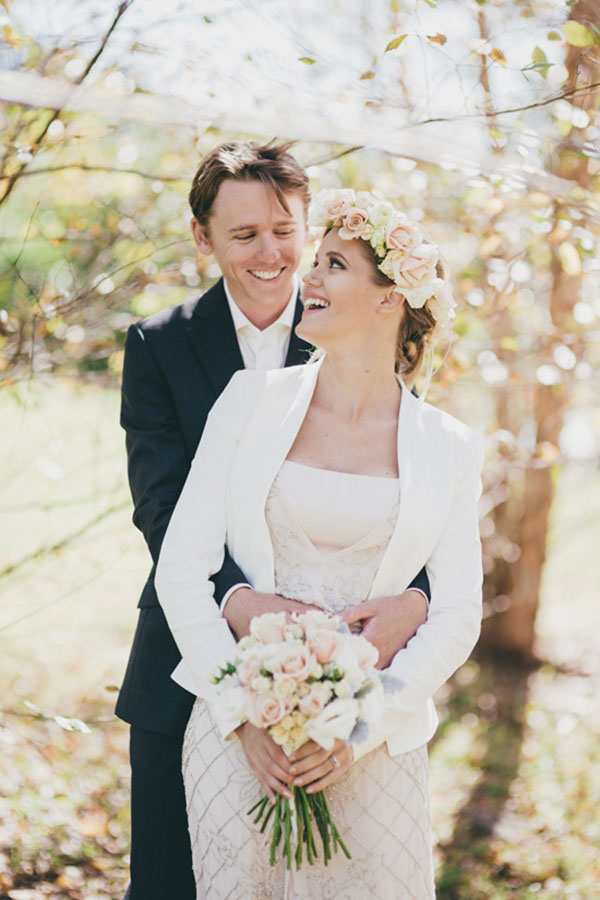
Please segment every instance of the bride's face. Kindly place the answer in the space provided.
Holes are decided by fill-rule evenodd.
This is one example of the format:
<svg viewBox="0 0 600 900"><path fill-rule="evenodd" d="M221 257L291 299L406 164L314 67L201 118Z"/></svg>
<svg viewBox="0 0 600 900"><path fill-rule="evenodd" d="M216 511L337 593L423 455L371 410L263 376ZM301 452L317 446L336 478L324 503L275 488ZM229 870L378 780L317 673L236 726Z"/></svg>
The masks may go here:
<svg viewBox="0 0 600 900"><path fill-rule="evenodd" d="M392 284L383 286L376 283L374 266L360 245L362 239L345 240L339 237L337 229L332 229L326 234L316 254L313 266L303 279L302 296L304 309L301 321L296 329L299 336L318 347L327 350L343 341L368 341L372 335L381 333L381 328L397 328L403 299L393 290Z"/></svg>

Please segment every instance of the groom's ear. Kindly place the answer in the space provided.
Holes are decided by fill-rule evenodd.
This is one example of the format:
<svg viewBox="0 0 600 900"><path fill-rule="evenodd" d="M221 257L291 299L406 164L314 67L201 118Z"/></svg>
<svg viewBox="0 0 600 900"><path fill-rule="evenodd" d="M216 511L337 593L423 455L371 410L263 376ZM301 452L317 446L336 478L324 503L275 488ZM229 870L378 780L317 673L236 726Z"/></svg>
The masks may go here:
<svg viewBox="0 0 600 900"><path fill-rule="evenodd" d="M200 222L194 217L192 217L190 224L192 235L197 248L202 254L207 255L212 254L212 245L208 233L207 227L200 224Z"/></svg>

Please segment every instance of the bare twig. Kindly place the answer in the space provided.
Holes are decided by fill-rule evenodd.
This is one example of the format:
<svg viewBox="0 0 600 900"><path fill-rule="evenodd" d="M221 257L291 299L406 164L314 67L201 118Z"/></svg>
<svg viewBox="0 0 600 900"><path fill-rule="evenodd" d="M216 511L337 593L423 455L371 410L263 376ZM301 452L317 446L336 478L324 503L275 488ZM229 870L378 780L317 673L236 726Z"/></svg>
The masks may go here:
<svg viewBox="0 0 600 900"><path fill-rule="evenodd" d="M83 82L94 66L102 54L113 32L121 18L135 0L123 0L118 7L117 12L103 38L97 51L91 59L81 74L73 81L74 85L79 85ZM29 161L24 161L17 171L10 176L4 193L0 199L0 204L6 201L22 173L29 166ZM32 142L32 148L39 147L52 123L59 118L63 108L59 108L52 113L37 136Z"/></svg>
<svg viewBox="0 0 600 900"><path fill-rule="evenodd" d="M132 174L147 179L165 182L181 182L190 180L190 176L170 176L144 172L131 168L120 168L103 165L91 165L80 163L73 163L56 166L44 167L32 169L27 169L14 174L15 180L20 178L43 174L54 173L74 169L90 172L107 172L115 174Z"/></svg>

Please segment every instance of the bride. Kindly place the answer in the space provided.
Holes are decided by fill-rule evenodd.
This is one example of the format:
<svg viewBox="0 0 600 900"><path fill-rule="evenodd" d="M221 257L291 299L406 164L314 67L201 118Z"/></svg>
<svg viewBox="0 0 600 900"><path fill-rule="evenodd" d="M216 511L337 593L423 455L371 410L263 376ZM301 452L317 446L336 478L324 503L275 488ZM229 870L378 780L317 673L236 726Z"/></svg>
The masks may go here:
<svg viewBox="0 0 600 900"><path fill-rule="evenodd" d="M183 764L198 897L213 900L262 898L428 900L434 896L427 779L427 744L438 723L431 696L467 658L478 637L482 578L477 509L482 458L480 436L459 421L414 397L409 389L432 340L447 324L453 308L436 247L416 224L374 193L328 190L316 197L310 221L325 227L325 234L303 286L304 313L297 334L319 348L319 358L304 366L267 372L237 372L212 410L187 481L164 539L156 577L159 598L182 655L174 680L198 696L185 736ZM351 625L388 597L403 590L425 563L432 590L428 619L388 668L403 684L386 702L386 711L364 742L350 745L338 740L330 752L309 741L289 759L264 730L232 719L214 701L206 672L230 655L235 640L212 597L211 575L221 567L225 544L257 590L281 594L338 613ZM308 791L326 788L332 812L353 859L337 854L325 869L322 863L286 873L282 863L270 868L262 834L245 813L261 794L290 796L290 785L309 785Z"/></svg>

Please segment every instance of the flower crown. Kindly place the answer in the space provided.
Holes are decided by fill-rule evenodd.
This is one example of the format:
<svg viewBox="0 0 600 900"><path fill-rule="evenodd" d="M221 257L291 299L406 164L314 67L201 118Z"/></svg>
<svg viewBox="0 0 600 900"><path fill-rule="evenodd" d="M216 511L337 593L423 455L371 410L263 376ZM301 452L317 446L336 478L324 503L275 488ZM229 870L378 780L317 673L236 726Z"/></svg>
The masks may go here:
<svg viewBox="0 0 600 900"><path fill-rule="evenodd" d="M412 309L426 308L436 321L435 338L445 336L451 329L455 304L446 281L438 276L439 247L427 238L421 226L399 211L375 192L360 191L356 193L351 189L324 189L314 198L309 211L309 225L326 228L339 227L339 237L345 240L360 238L369 242L379 260L378 267L398 288Z"/></svg>

